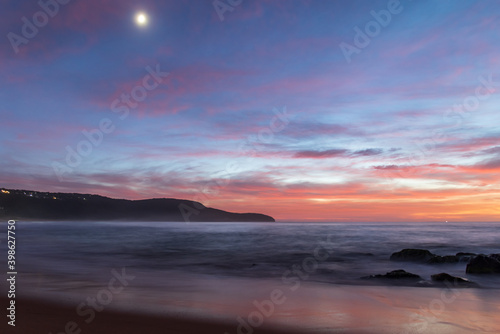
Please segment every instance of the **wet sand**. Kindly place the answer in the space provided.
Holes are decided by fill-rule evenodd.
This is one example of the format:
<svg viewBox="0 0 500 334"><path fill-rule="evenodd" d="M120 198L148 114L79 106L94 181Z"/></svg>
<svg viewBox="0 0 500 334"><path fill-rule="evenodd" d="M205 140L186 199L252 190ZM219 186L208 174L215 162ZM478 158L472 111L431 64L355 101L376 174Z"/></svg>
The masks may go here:
<svg viewBox="0 0 500 334"><path fill-rule="evenodd" d="M203 333L208 334L230 334L237 333L236 325L232 324L212 322L193 319L186 319L120 312L115 310L105 310L97 314L94 320L88 324L83 321L76 322L78 317L75 313L75 308L47 301L24 299L16 299L16 327L7 325L7 318L2 315L1 333L41 334L82 334L86 333L99 334L117 333L122 334L154 334L158 333L195 334ZM284 330L277 330L269 328L258 328L253 333L260 334L280 334L293 333L290 329ZM0 298L0 304L4 310L9 302L5 297ZM72 320L76 325L71 324Z"/></svg>
<svg viewBox="0 0 500 334"><path fill-rule="evenodd" d="M163 311L160 305L153 309L143 308L137 301L127 308L105 308L102 312L96 313L95 319L88 324L75 311L75 304L54 301L47 299L32 299L21 297L16 298L16 328L9 326L4 312L0 333L45 334L96 334L113 333L128 334L143 333L154 334L158 333L251 334L335 333L352 334L436 334L500 333L500 325L497 316L500 311L500 291L493 289L465 289L453 290L430 288L339 286L303 286L293 294L286 295L290 298L260 327L248 330L242 329L238 330L235 319L226 322L205 316L201 313L188 313L178 316ZM247 301L236 298L231 304L234 311L238 314L248 314L248 310L238 310L243 305L248 305ZM1 296L0 304L4 310L8 306L8 300ZM259 297L259 289L253 289L253 295ZM215 296L211 295L206 297L213 300Z"/></svg>

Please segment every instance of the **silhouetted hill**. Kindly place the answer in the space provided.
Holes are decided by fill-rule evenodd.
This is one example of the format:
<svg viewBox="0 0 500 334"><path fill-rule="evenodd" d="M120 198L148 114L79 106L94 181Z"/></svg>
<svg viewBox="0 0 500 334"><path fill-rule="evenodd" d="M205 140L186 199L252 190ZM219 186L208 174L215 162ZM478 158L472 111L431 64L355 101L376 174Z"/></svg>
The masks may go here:
<svg viewBox="0 0 500 334"><path fill-rule="evenodd" d="M137 200L114 199L97 195L69 193L58 193L40 192L24 190L0 189L0 216L4 219L41 220L102 220L107 221L111 220L128 221L171 221L212 222L275 222L271 216L255 213L234 213L207 207L197 202L169 198Z"/></svg>

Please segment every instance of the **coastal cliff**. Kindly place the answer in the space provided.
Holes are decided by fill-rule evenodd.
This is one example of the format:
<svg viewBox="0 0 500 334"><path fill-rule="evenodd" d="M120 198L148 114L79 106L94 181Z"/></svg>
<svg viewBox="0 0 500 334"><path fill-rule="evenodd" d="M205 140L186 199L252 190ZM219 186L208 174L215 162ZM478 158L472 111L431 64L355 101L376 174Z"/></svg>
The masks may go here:
<svg viewBox="0 0 500 334"><path fill-rule="evenodd" d="M200 203L187 200L168 198L159 198L139 200L114 199L97 195L69 193L56 193L9 189L1 188L0 193L0 217L5 219L42 220L83 220L122 221L134 221L221 222L275 222L274 217L257 213L235 213L207 207Z"/></svg>

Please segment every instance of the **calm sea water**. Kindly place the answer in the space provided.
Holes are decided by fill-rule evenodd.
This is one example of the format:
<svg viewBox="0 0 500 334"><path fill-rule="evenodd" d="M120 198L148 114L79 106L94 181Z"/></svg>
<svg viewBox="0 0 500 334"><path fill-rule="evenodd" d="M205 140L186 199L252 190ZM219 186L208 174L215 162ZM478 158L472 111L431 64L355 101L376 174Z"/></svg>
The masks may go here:
<svg viewBox="0 0 500 334"><path fill-rule="evenodd" d="M500 253L500 224L383 224L363 224L203 223L191 224L173 223L35 222L17 222L18 266L23 273L62 277L68 280L91 281L102 275L108 275L110 268L125 267L130 271L148 272L152 280L157 276L158 282L151 282L153 289L155 284L162 284L175 274L202 275L217 277L241 277L259 279L281 279L297 275L285 274L297 265L309 270L307 280L312 281L347 284L368 284L358 279L362 276L384 273L396 269L403 269L420 275L427 280L431 274L445 272L469 278L487 287L500 288L500 280L495 276L477 276L465 274L465 263L440 265L421 265L388 261L391 253L407 248L423 248L440 255L447 255L459 252L485 253Z"/></svg>

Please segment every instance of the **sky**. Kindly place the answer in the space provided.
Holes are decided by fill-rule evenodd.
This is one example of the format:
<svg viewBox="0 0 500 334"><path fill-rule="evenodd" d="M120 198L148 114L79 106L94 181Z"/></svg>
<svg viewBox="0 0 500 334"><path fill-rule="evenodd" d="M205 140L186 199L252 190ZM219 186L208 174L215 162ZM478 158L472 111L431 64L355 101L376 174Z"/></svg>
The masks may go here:
<svg viewBox="0 0 500 334"><path fill-rule="evenodd" d="M405 0L361 1L139 0L49 0L35 1L5 0L0 13L0 116L0 187L55 192L93 193L116 198L138 199L168 197L195 200L212 207L235 212L258 212L268 214L280 221L337 222L463 222L500 220L500 43L498 38L500 1L417 1ZM140 12L148 19L143 25L136 21Z"/></svg>

